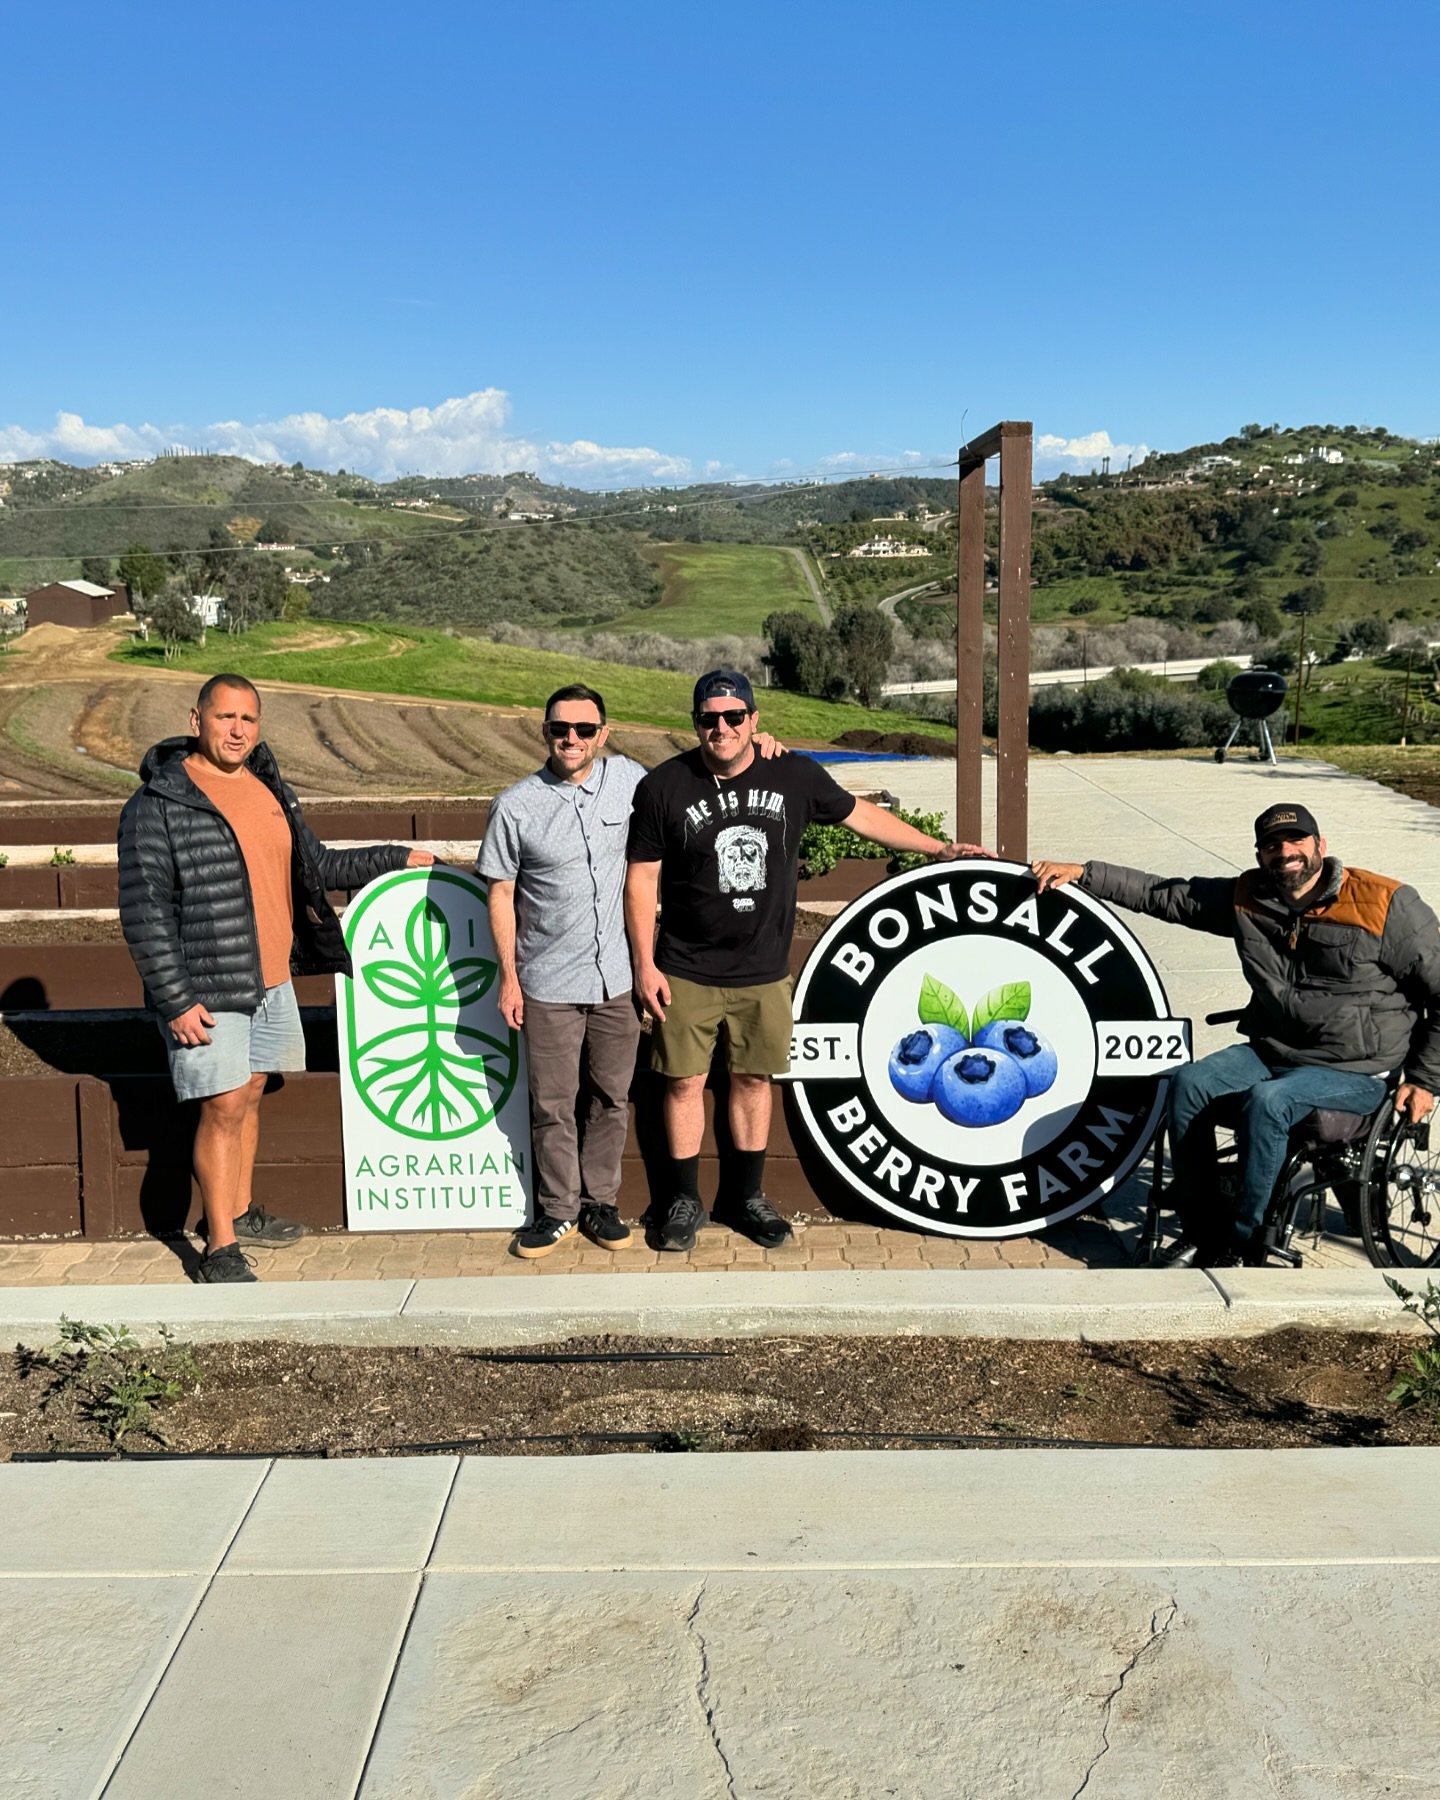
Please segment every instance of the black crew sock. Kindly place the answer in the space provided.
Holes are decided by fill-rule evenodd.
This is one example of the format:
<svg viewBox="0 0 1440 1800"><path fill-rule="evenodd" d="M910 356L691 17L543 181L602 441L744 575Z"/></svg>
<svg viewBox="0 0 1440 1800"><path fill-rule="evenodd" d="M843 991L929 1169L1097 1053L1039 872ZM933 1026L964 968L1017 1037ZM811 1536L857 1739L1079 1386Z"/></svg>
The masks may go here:
<svg viewBox="0 0 1440 1800"><path fill-rule="evenodd" d="M764 1149L749 1151L736 1149L731 1153L735 1175L735 1199L741 1203L762 1194L766 1153Z"/></svg>
<svg viewBox="0 0 1440 1800"><path fill-rule="evenodd" d="M688 1197L699 1201L699 1171L700 1157L698 1153L691 1157L671 1157L671 1198Z"/></svg>

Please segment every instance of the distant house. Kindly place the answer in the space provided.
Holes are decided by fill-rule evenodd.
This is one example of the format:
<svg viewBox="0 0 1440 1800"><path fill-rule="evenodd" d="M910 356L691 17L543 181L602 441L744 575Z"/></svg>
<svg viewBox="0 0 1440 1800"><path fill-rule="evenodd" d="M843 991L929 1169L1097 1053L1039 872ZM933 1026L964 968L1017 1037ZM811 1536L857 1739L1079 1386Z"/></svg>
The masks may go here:
<svg viewBox="0 0 1440 1800"><path fill-rule="evenodd" d="M26 603L23 596L12 596L10 597L0 597L0 616L7 617L14 617L22 615L25 610Z"/></svg>
<svg viewBox="0 0 1440 1800"><path fill-rule="evenodd" d="M1304 451L1287 455L1282 460L1286 466L1301 466L1308 463L1321 463L1333 465L1343 464L1345 458L1340 450L1322 446L1316 446Z"/></svg>
<svg viewBox="0 0 1440 1800"><path fill-rule="evenodd" d="M219 624L220 615L225 603L224 596L215 594L189 595L189 607L206 629L213 628Z"/></svg>
<svg viewBox="0 0 1440 1800"><path fill-rule="evenodd" d="M91 627L129 611L129 599L125 588L111 589L81 579L48 584L26 594L27 627L48 623L72 627Z"/></svg>
<svg viewBox="0 0 1440 1800"><path fill-rule="evenodd" d="M891 536L886 535L869 539L848 551L846 555L851 558L884 558L905 557L910 558L925 557L931 554L927 546L919 545Z"/></svg>
<svg viewBox="0 0 1440 1800"><path fill-rule="evenodd" d="M1223 454L1215 454L1200 458L1197 465L1200 470L1208 472L1224 468L1240 467L1239 459Z"/></svg>

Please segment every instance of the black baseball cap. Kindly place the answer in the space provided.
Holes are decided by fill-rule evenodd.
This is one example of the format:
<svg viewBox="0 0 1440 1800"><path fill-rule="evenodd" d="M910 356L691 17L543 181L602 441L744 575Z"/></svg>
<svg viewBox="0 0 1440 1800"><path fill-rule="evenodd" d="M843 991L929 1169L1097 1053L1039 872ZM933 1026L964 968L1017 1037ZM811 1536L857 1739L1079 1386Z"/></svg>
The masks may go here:
<svg viewBox="0 0 1440 1800"><path fill-rule="evenodd" d="M1256 818L1254 825L1256 848L1260 848L1268 839L1279 836L1320 838L1318 822L1307 808L1298 804L1280 804L1269 807Z"/></svg>
<svg viewBox="0 0 1440 1800"><path fill-rule="evenodd" d="M719 667L701 676L694 686L692 702L692 714L699 713L705 701L722 698L733 698L743 703L748 710L755 710L753 689L747 676L738 670Z"/></svg>

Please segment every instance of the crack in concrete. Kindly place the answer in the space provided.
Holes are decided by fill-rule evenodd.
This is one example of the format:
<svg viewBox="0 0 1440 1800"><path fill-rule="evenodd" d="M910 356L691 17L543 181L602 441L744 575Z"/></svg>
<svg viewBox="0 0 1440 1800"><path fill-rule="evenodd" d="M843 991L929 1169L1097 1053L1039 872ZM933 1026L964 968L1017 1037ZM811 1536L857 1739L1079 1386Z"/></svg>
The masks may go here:
<svg viewBox="0 0 1440 1800"><path fill-rule="evenodd" d="M1121 1670L1116 1682L1103 1701L1100 1748L1087 1767L1082 1780L1070 1800L1080 1800L1097 1767L1110 1750L1110 1726L1113 1709L1129 1677L1141 1662L1167 1635L1178 1613L1178 1601L1172 1596L1165 1605L1152 1612L1148 1635Z"/></svg>
<svg viewBox="0 0 1440 1800"><path fill-rule="evenodd" d="M708 1576L701 1583L685 1621L687 1633L696 1646L699 1666L696 1688L696 1698L703 1716L708 1736L723 1769L727 1793L731 1800L737 1800L734 1773L721 1741L710 1696L711 1676L708 1647L697 1621L708 1584Z"/></svg>

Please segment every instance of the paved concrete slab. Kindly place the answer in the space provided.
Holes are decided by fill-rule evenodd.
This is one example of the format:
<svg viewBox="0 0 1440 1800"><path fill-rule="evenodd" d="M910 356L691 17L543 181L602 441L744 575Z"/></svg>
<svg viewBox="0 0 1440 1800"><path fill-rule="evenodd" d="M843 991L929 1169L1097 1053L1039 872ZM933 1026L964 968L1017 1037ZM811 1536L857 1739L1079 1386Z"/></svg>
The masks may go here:
<svg viewBox="0 0 1440 1800"><path fill-rule="evenodd" d="M205 1587L202 1577L127 1577L63 1580L17 1578L0 1585L0 1785L9 1800L63 1800L99 1792L164 1670ZM4 1536L12 1536L8 1514Z"/></svg>
<svg viewBox="0 0 1440 1800"><path fill-rule="evenodd" d="M361 1788L361 1800L521 1800L590 1800L627 1794L651 1800L723 1800L741 1794L805 1792L771 1785L731 1785L707 1721L703 1663L691 1616L698 1583L665 1579L430 1576L425 1585Z"/></svg>
<svg viewBox="0 0 1440 1800"><path fill-rule="evenodd" d="M258 1460L185 1464L183 1481L175 1479L175 1465L74 1464L0 1466L0 1576L42 1574L62 1576L112 1574L175 1575L213 1572L258 1492L270 1464Z"/></svg>
<svg viewBox="0 0 1440 1800"><path fill-rule="evenodd" d="M1134 1269L1100 1271L984 1270L918 1272L877 1269L846 1272L697 1274L683 1282L659 1284L643 1276L541 1278L527 1283L489 1284L479 1293L473 1281L418 1281L404 1309L404 1322L432 1339L487 1343L536 1341L571 1334L621 1330L643 1335L750 1336L772 1333L906 1334L1097 1338L1203 1336L1224 1328L1224 1300L1202 1272Z"/></svg>
<svg viewBox="0 0 1440 1800"><path fill-rule="evenodd" d="M1244 1563L1440 1562L1440 1510L1433 1501L1440 1451L1396 1448L1286 1451L1023 1451L963 1454L862 1452L464 1460L431 1559L434 1570L551 1571L930 1567L1166 1566Z"/></svg>
<svg viewBox="0 0 1440 1800"><path fill-rule="evenodd" d="M1211 1277L1229 1305L1231 1317L1243 1334L1277 1329L1290 1324L1356 1330L1380 1329L1425 1332L1424 1324L1404 1312L1402 1304L1386 1284L1387 1273L1413 1291L1423 1292L1429 1275L1425 1271L1385 1271L1369 1268L1300 1271L1306 1278L1297 1284L1285 1281L1286 1271L1277 1269L1224 1269L1211 1271Z"/></svg>
<svg viewBox="0 0 1440 1800"><path fill-rule="evenodd" d="M282 1459L273 1468L225 1560L226 1574L266 1571L420 1570L426 1565L458 1467L458 1457L387 1458L381 1482L376 1480L376 1465L366 1460L319 1461Z"/></svg>
<svg viewBox="0 0 1440 1800"><path fill-rule="evenodd" d="M1440 1597L1440 1570L1409 1570L1402 1598L1390 1572L1357 1569L1153 1570L984 1571L824 1575L709 1574L696 1577L432 1577L427 1584L370 1760L361 1800L458 1800L476 1794L586 1800L593 1795L957 1796L964 1800L1089 1794L1112 1800L1158 1795L1303 1797L1440 1792L1440 1720L1418 1701L1430 1685L1427 1612Z"/></svg>
<svg viewBox="0 0 1440 1800"><path fill-rule="evenodd" d="M74 1286L0 1288L0 1335L34 1345L57 1335L62 1315L125 1325L142 1341L153 1341L158 1322L172 1326L194 1341L217 1341L266 1334L266 1325L298 1341L330 1341L326 1335L342 1322L348 1341L362 1342L399 1318L413 1284L410 1280L333 1281L322 1286L259 1283L222 1287L177 1283L152 1286L88 1284L81 1293Z"/></svg>
<svg viewBox="0 0 1440 1800"><path fill-rule="evenodd" d="M418 1589L418 1575L351 1574L219 1575L200 1607L106 1790L106 1800L181 1800L193 1796L233 1796L251 1800L352 1800Z"/></svg>

